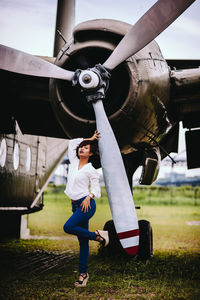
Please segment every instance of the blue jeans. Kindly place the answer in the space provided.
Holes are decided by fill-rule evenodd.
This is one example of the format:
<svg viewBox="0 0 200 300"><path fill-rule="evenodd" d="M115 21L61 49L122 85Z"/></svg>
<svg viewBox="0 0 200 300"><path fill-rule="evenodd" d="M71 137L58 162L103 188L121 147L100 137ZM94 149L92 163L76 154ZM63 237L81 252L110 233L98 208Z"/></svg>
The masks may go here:
<svg viewBox="0 0 200 300"><path fill-rule="evenodd" d="M72 202L72 210L73 214L64 225L63 229L64 229L65 232L70 234L77 235L79 242L80 247L79 268L79 272L82 273L86 273L88 269L89 246L89 240L96 240L96 236L95 232L91 232L87 229L89 229L89 220L94 214L96 210L96 204L93 198L90 201L91 210L90 208L89 211L85 213L80 209L82 209L81 204L85 197L82 198L74 202Z"/></svg>

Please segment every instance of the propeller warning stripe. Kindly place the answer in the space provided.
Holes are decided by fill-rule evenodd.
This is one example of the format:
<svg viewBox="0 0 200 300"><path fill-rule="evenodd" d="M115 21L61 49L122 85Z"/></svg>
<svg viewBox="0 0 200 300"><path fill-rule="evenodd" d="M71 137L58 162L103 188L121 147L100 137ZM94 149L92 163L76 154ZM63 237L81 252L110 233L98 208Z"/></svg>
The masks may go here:
<svg viewBox="0 0 200 300"><path fill-rule="evenodd" d="M139 229L134 229L136 230L132 230L123 232L117 234L120 240L120 242L122 246L123 247L127 254L132 255L136 255L138 251L139 243Z"/></svg>
<svg viewBox="0 0 200 300"><path fill-rule="evenodd" d="M121 232L117 234L119 239L121 240L122 239L128 238L132 237L139 236L139 229L136 229L128 231L124 232Z"/></svg>
<svg viewBox="0 0 200 300"><path fill-rule="evenodd" d="M123 249L125 250L127 254L132 255L136 255L138 251L139 246L132 246L134 247L130 247Z"/></svg>

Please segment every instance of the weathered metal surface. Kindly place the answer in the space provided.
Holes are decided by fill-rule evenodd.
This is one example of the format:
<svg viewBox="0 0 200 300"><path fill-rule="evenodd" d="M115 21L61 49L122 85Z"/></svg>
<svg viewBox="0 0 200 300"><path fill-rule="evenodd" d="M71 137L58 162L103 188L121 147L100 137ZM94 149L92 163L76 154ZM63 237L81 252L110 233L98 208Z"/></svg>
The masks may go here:
<svg viewBox="0 0 200 300"><path fill-rule="evenodd" d="M190 69L175 71L171 71L172 94L173 102L176 113L176 120L182 120L184 127L189 128L194 128L200 126L200 120L199 116L200 110L200 68L193 68L195 69Z"/></svg>
<svg viewBox="0 0 200 300"><path fill-rule="evenodd" d="M40 137L27 135L23 135L18 126L16 135L0 135L0 141L4 138L6 142L7 151L5 165L0 168L0 207L25 207L29 209L36 198L39 200L35 203L36 207L40 202L40 197L38 198L45 186L50 176L60 161L63 157L67 150L68 140L55 139L47 137ZM16 144L18 144L19 150L18 156L19 164L15 170L14 161L18 157L14 157L14 149ZM27 148L29 148L31 153L30 162L30 169L27 170Z"/></svg>
<svg viewBox="0 0 200 300"><path fill-rule="evenodd" d="M67 41L70 39L75 22L75 0L58 0L57 9L57 13L55 30L54 41L54 51L52 55L57 56L60 50L63 46L64 42L60 36L57 32L58 29Z"/></svg>
<svg viewBox="0 0 200 300"><path fill-rule="evenodd" d="M128 153L134 151L139 146L147 144L155 147L155 139L158 143L169 129L172 124L168 118L169 108L169 98L170 92L169 71L168 67L164 59L156 42L152 42L112 72L110 83L104 102L104 107L118 142L123 153ZM109 21L104 23L104 32L98 32L97 27L97 20L88 22L78 26L75 31L75 39L74 43L66 45L60 53L55 64L71 70L82 69L92 67L97 63L103 63L113 50L122 34L128 29L128 24L119 21L115 21L114 34L111 35L112 28ZM70 83L64 83L59 81L51 80L51 97L54 110L61 125L67 136L71 137L82 136L87 136L92 133L95 127L95 119L92 105L87 102L84 94L80 93L79 89L72 88ZM119 30L119 35L117 36L116 30ZM93 40L94 34L97 40Z"/></svg>

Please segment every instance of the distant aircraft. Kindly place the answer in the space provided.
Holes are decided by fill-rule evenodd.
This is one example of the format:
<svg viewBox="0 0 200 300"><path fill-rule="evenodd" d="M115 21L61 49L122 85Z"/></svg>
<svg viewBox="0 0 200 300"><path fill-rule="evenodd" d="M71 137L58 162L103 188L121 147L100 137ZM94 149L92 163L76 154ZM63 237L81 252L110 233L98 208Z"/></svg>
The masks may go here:
<svg viewBox="0 0 200 300"><path fill-rule="evenodd" d="M94 166L103 168L104 178L117 235L123 247L129 255L134 255L138 253L139 236L138 223L131 192L132 188L132 176L139 165L143 166L140 183L150 185L157 177L161 160L172 152L177 152L179 128L179 122L183 121L184 127L189 129L186 134L187 158L188 168L200 167L200 160L195 141L200 138L200 122L199 116L200 108L199 102L200 90L200 61L176 60L166 61L154 39L186 9L192 4L195 0L159 0L132 26L123 22L105 19L84 22L74 27L71 39L69 34L73 24L74 1L58 1L57 20L57 28L61 33L55 40L55 52L56 58L38 57L1 45L0 50L0 62L2 89L1 111L0 162L0 213L1 235L19 236L21 216L42 209L41 197L52 172L63 157L67 149L67 139L83 136L90 136L97 127L102 136L99 142L99 156L94 161ZM151 250L151 229L148 222L144 224L149 232L149 254ZM67 42L61 48L61 38ZM140 234L144 229L140 228Z"/></svg>

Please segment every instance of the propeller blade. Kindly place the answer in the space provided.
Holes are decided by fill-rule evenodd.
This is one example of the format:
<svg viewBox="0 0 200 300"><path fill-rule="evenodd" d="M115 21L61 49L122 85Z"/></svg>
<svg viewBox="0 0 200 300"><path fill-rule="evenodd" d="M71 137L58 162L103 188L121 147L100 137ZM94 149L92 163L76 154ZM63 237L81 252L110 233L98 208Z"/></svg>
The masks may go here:
<svg viewBox="0 0 200 300"><path fill-rule="evenodd" d="M0 44L0 69L8 71L27 75L43 77L53 78L66 80L71 81L74 75L74 72L68 71L61 68L42 59L32 55L23 52Z"/></svg>
<svg viewBox="0 0 200 300"><path fill-rule="evenodd" d="M138 252L139 239L139 235L138 222L135 208L132 195L127 177L122 158L118 145L111 127L104 110L103 104L101 100L99 100L95 103L93 103L93 107L95 112L96 118L97 128L101 135L101 137L99 140L99 147L101 163L106 187L108 197L115 227L120 241L122 245L126 252L130 255L134 255Z"/></svg>
<svg viewBox="0 0 200 300"><path fill-rule="evenodd" d="M174 21L196 0L159 0L145 13L129 31L124 37L109 57L104 64L104 68L105 67L111 70L128 58L140 50L144 47L155 38Z"/></svg>

